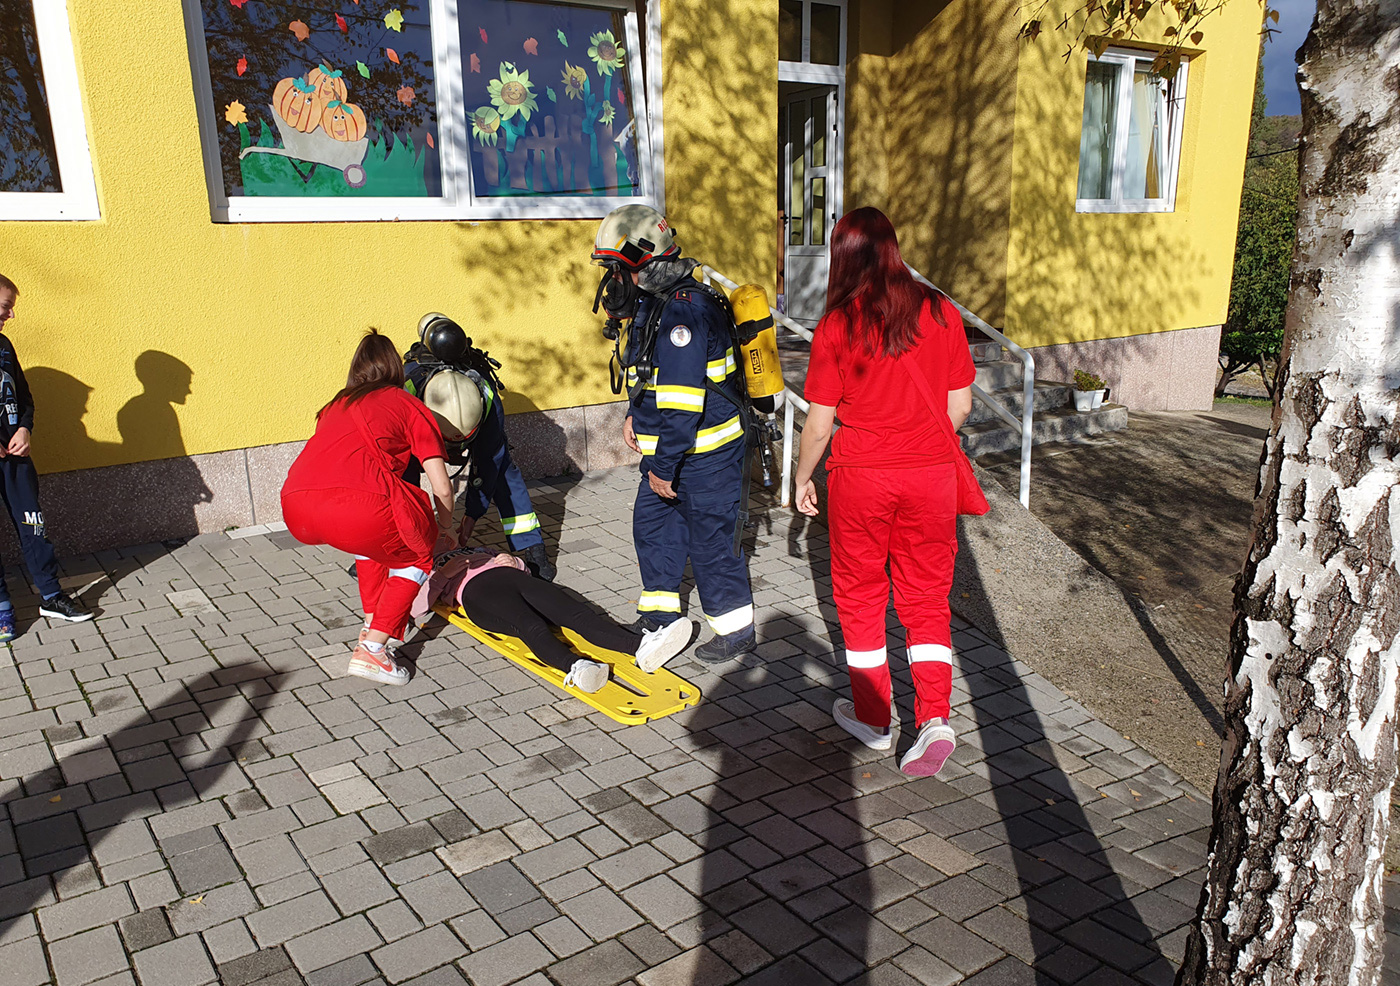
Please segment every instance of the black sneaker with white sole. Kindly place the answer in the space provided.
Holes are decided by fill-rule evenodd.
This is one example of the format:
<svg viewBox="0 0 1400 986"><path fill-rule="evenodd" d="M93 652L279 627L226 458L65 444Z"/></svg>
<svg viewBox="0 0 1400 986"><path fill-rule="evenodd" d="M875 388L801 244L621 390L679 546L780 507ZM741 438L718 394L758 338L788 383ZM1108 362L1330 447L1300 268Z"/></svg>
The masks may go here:
<svg viewBox="0 0 1400 986"><path fill-rule="evenodd" d="M44 599L40 602L39 612L41 616L72 622L84 622L92 619L94 614L79 601L74 599L62 592L52 597Z"/></svg>

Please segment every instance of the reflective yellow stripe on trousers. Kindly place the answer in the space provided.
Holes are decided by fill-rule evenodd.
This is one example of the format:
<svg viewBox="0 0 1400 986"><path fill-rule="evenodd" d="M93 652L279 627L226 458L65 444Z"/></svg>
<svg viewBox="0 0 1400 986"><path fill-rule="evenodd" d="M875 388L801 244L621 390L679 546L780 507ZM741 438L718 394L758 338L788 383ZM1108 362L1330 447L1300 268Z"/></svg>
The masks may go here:
<svg viewBox="0 0 1400 986"><path fill-rule="evenodd" d="M637 608L639 612L657 612L680 613L681 609L680 604L679 593L675 591L655 590L657 591L643 591L640 596Z"/></svg>
<svg viewBox="0 0 1400 986"><path fill-rule="evenodd" d="M507 535L520 534L538 529L541 525L535 512L529 514L502 518L502 528Z"/></svg>

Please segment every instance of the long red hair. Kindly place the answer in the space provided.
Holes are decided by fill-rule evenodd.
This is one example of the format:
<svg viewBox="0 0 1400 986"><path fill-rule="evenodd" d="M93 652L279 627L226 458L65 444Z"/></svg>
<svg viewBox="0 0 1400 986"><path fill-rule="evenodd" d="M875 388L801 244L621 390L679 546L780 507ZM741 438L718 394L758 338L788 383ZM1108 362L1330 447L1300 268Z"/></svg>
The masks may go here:
<svg viewBox="0 0 1400 986"><path fill-rule="evenodd" d="M405 380L403 363L392 341L379 333L377 329L371 328L361 340L353 356L346 384L317 414L318 419L332 405L342 401L349 406L376 390L387 387L403 388Z"/></svg>
<svg viewBox="0 0 1400 986"><path fill-rule="evenodd" d="M903 261L893 224L883 212L873 207L861 207L846 214L835 224L830 241L830 268L827 292L826 315L839 315L850 346L858 345L871 357L881 354L894 358L911 349L920 337L919 318L923 304L928 303L934 319L944 326L939 294L914 279Z"/></svg>

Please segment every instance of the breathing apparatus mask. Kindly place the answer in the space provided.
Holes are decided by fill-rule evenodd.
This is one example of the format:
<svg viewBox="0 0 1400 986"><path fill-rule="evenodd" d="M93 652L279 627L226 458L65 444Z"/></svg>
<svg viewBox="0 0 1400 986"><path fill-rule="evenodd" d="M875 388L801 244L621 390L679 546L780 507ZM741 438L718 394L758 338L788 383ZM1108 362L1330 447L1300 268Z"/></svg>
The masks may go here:
<svg viewBox="0 0 1400 986"><path fill-rule="evenodd" d="M633 280L631 270L618 263L603 263L604 271L597 290L592 310L596 314L601 306L607 316L603 331L605 337L611 341L617 341L621 335L623 322L635 318L638 310L643 292Z"/></svg>
<svg viewBox="0 0 1400 986"><path fill-rule="evenodd" d="M674 232L664 217L656 210L643 204L628 204L615 209L600 223L591 259L605 269L595 296L593 310L596 314L601 306L607 315L602 333L615 344L609 372L613 391L620 394L631 370L636 374L636 385L645 385L652 373L651 359L652 339L646 339L644 334L655 329L636 325L642 296L656 292L647 277L650 269L665 261L672 261L679 257L679 246L675 243Z"/></svg>

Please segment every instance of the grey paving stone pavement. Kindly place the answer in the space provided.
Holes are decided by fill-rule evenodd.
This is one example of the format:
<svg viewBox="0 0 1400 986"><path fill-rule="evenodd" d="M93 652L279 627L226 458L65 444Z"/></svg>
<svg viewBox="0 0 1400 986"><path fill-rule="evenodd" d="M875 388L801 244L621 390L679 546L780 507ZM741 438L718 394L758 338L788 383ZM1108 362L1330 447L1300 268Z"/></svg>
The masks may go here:
<svg viewBox="0 0 1400 986"><path fill-rule="evenodd" d="M65 583L100 611L91 624L53 625L37 617L35 597L15 594L23 635L0 652L0 963L7 985L140 982L144 986L360 986L364 984L585 986L863 983L1170 982L1199 890L1209 823L1208 799L1121 735L976 629L955 619L954 715L960 745L938 779L907 779L896 770L913 714L900 629L890 616L897 703L906 731L891 754L865 750L832 724L828 710L847 685L831 600L825 528L770 506L749 543L761 652L714 668L681 657L672 667L704 692L697 708L641 726L620 726L439 622L412 634L400 653L415 670L407 687L381 688L342 674L359 623L357 593L338 552L299 545L284 532L218 534L65 560ZM638 580L630 540L631 469L534 484L535 501L564 582L622 621L632 620ZM482 522L483 541L503 544L498 527ZM687 584L689 614L699 619L699 600Z"/></svg>

